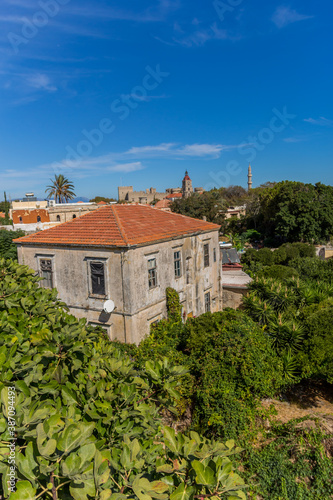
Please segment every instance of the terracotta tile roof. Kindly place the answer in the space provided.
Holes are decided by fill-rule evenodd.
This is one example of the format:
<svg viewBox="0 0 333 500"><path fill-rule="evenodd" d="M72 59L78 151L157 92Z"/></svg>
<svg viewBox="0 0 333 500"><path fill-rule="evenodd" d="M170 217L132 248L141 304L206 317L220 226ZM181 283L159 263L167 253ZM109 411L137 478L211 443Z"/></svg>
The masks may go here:
<svg viewBox="0 0 333 500"><path fill-rule="evenodd" d="M103 207L83 215L66 223L57 225L56 227L14 240L16 243L36 245L75 245L113 247L123 247L150 244L155 242L192 234L218 230L221 227L215 224L156 209L146 205L135 205L117 204Z"/></svg>
<svg viewBox="0 0 333 500"><path fill-rule="evenodd" d="M0 212L0 218L5 218L5 213L4 212Z"/></svg>
<svg viewBox="0 0 333 500"><path fill-rule="evenodd" d="M170 193L172 194L168 194L165 198L166 199L181 198L182 198L182 193Z"/></svg>
<svg viewBox="0 0 333 500"><path fill-rule="evenodd" d="M37 223L37 217L39 216L42 223L46 222L50 222L49 214L47 210L43 209L36 209L28 210L30 209L22 210L17 210L13 209L12 212L12 219L14 224L32 224Z"/></svg>
<svg viewBox="0 0 333 500"><path fill-rule="evenodd" d="M107 205L107 203L106 202L102 200L103 201L98 202L97 205Z"/></svg>

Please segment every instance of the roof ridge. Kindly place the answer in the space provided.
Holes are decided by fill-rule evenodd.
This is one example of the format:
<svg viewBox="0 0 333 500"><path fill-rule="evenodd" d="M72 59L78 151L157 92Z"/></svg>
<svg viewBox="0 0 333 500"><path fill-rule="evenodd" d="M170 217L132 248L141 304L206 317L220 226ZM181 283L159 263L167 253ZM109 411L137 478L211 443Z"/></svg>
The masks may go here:
<svg viewBox="0 0 333 500"><path fill-rule="evenodd" d="M111 205L111 210L114 216L116 224L118 228L122 238L127 246L130 246L129 242L126 235L125 231L121 223L119 215L116 213L115 206L113 205Z"/></svg>

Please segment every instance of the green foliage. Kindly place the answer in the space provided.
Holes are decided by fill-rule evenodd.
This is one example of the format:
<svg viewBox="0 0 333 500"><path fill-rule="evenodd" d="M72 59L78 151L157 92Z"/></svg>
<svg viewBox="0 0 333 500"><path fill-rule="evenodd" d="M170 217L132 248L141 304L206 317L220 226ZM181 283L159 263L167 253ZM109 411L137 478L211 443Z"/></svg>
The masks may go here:
<svg viewBox="0 0 333 500"><path fill-rule="evenodd" d="M86 500L93 498L104 500L136 499L143 500L162 499L192 499L204 496L215 498L245 499L243 480L233 472L229 457L239 451L230 440L225 444L207 440L192 432L189 436L175 433L173 429L162 425L160 410L164 408L172 409L178 397L179 377L185 374L186 368L172 364L165 358L146 361L140 369L117 343L112 343L97 329L86 327L86 320L78 320L66 312L64 304L58 301L56 290L41 289L33 271L12 261L0 259L0 403L2 415L0 419L0 473L2 477L1 496L8 499L7 475L9 471L8 443L10 439L10 424L15 420L16 436L15 447L18 469L17 491L9 496L15 500L43 498ZM15 416L10 408L12 396L15 400Z"/></svg>
<svg viewBox="0 0 333 500"><path fill-rule="evenodd" d="M298 257L288 264L297 270L301 278L311 281L326 282L333 283L333 259L329 259L325 261L318 258L314 258L308 257L303 258Z"/></svg>
<svg viewBox="0 0 333 500"><path fill-rule="evenodd" d="M333 344L333 329L332 325L333 309L333 299L331 298L316 305L308 307L304 312L305 321L304 326L306 333L306 339L304 347L304 356L301 357L302 368L304 376L313 376L322 378L333 385L333 352L331 347Z"/></svg>
<svg viewBox="0 0 333 500"><path fill-rule="evenodd" d="M254 499L260 498L274 500L321 500L331 498L333 493L332 477L333 471L333 462L328 456L323 444L327 438L320 430L297 430L297 421L291 424L278 426L272 429L269 441L265 446L247 447L243 463L246 478L251 482L249 498Z"/></svg>
<svg viewBox="0 0 333 500"><path fill-rule="evenodd" d="M182 321L181 312L182 312L182 308L180 304L179 295L175 289L174 291L174 289L170 287L166 289L166 298L167 306L168 318L172 321L177 322Z"/></svg>
<svg viewBox="0 0 333 500"><path fill-rule="evenodd" d="M272 265L263 269L261 275L268 278L272 278L278 280L283 280L294 277L297 278L299 275L297 270L291 267L289 267L281 265Z"/></svg>
<svg viewBox="0 0 333 500"><path fill-rule="evenodd" d="M12 231L0 230L0 258L11 259L17 259L17 247L15 243L12 243L13 240L24 236L26 234L22 231Z"/></svg>
<svg viewBox="0 0 333 500"><path fill-rule="evenodd" d="M166 355L174 362L188 367L188 373L182 378L180 391L182 396L180 409L186 405L193 408L193 428L211 435L234 437L241 432L249 432L251 426L254 422L257 404L260 397L273 395L282 383L282 364L272 349L270 341L264 331L242 312L230 310L213 314L208 313L196 318L188 320L185 326L180 323L162 321L152 332L151 335L140 344L136 358L142 365L146 359L153 355L156 360Z"/></svg>
<svg viewBox="0 0 333 500"><path fill-rule="evenodd" d="M212 190L201 194L197 193L192 194L190 197L177 200L172 203L170 207L173 212L199 219L206 217L207 221L216 223L217 224L222 224L227 206L222 194L219 190Z"/></svg>
<svg viewBox="0 0 333 500"><path fill-rule="evenodd" d="M49 185L45 191L49 199L53 197L57 203L62 203L67 202L75 198L74 187L73 183L72 183L66 178L61 174L55 176L53 181L51 178L51 185Z"/></svg>
<svg viewBox="0 0 333 500"><path fill-rule="evenodd" d="M106 202L104 203L116 202L117 200L113 198L109 198L101 196L96 196L96 197L88 201L95 203L98 203L102 201Z"/></svg>
<svg viewBox="0 0 333 500"><path fill-rule="evenodd" d="M322 241L329 241L333 233L333 187L318 183L314 185L288 181L284 181L263 189L253 190L251 203L248 204L248 211L247 215L248 227L255 227L266 237L274 237L278 235L286 241L293 242L305 241L318 243Z"/></svg>

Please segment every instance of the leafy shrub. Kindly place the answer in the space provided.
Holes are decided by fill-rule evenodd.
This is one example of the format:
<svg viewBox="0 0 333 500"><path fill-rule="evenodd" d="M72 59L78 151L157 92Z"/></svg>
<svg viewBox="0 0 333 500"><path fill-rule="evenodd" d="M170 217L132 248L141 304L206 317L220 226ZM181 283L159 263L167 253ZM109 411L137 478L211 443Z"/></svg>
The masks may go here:
<svg viewBox="0 0 333 500"><path fill-rule="evenodd" d="M194 421L199 429L208 429L216 435L223 435L231 433L235 435L246 430L253 421L257 398L273 395L282 384L282 364L272 349L270 341L264 331L243 313L239 311L228 310L224 312L212 314L208 313L187 322L185 327L183 348L190 358L190 370L196 381L195 406Z"/></svg>
<svg viewBox="0 0 333 500"><path fill-rule="evenodd" d="M291 261L290 261L289 265L297 270L302 278L311 281L324 281L333 283L333 259L329 259L325 261L318 258L307 257L303 258L299 257Z"/></svg>
<svg viewBox="0 0 333 500"><path fill-rule="evenodd" d="M327 455L323 445L325 437L320 430L301 431L296 428L297 420L293 423L274 427L270 433L270 439L267 444L255 447L247 447L243 463L246 478L251 480L249 497L254 499L259 498L274 500L322 500L331 498L333 494L332 476L333 472L333 462Z"/></svg>
<svg viewBox="0 0 333 500"><path fill-rule="evenodd" d="M17 247L15 243L12 243L13 240L21 237L26 234L22 231L12 231L0 230L0 258L11 259L17 259Z"/></svg>
<svg viewBox="0 0 333 500"><path fill-rule="evenodd" d="M265 277L280 280L284 280L288 278L296 277L300 276L297 270L291 267L289 267L281 265L273 265L264 269L260 274Z"/></svg>
<svg viewBox="0 0 333 500"><path fill-rule="evenodd" d="M141 369L135 367L133 360L96 329L86 326L86 320L78 320L64 311L64 305L57 300L57 291L40 288L33 271L12 261L1 259L0 264L0 392L1 396L0 439L0 473L2 477L1 496L7 499L9 494L7 479L11 463L7 445L11 438L11 424L15 424L16 439L14 443L18 466L16 492L10 494L11 500L43 498L85 500L93 498L116 500L135 498L143 500L193 498L201 495L220 498L228 497L244 499L243 482L239 476L233 473L229 456L239 452L231 440L224 444L206 440L195 433L185 436L162 424L159 408L172 408L179 395L177 389L179 377L187 370L171 364L167 359L147 361ZM15 401L15 413L11 409L12 397Z"/></svg>
<svg viewBox="0 0 333 500"><path fill-rule="evenodd" d="M304 326L306 331L307 337L304 348L304 352L305 356L302 356L303 368L304 375L308 376L313 376L322 378L333 385L333 353L332 349L333 343L333 328L332 324L333 310L333 299L329 299L317 305L309 307L304 312L305 319Z"/></svg>

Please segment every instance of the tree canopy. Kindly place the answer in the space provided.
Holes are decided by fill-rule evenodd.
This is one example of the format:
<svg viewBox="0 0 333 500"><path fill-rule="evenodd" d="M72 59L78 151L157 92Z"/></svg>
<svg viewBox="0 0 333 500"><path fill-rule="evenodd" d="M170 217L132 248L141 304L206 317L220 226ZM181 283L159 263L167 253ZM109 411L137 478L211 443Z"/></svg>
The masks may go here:
<svg viewBox="0 0 333 500"><path fill-rule="evenodd" d="M53 197L56 202L61 203L67 202L75 198L74 185L65 177L61 174L55 176L54 180L51 179L52 184L47 187L46 191L48 199Z"/></svg>

